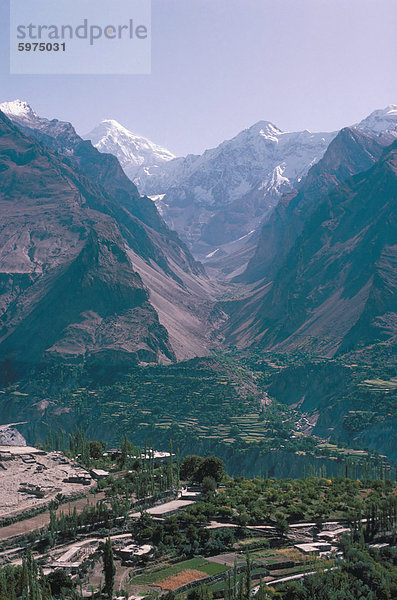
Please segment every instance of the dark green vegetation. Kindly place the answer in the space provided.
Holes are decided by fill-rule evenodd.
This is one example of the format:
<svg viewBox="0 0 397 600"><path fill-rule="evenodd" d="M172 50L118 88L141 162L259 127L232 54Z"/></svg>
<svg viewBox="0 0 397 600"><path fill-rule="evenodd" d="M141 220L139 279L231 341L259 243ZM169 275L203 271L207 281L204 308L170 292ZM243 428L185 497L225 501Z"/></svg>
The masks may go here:
<svg viewBox="0 0 397 600"><path fill-rule="evenodd" d="M73 431L76 424L83 428L87 436L106 440L108 447L118 446L123 435L127 435L140 445L153 440L158 449L168 449L169 439L173 439L175 448L185 453L194 451L200 453L213 452L225 458L231 468L235 456L243 456L251 448L266 454L271 448L286 447L292 450L311 450L316 442L305 437L292 439L295 417L290 409L275 402L270 406L261 406L266 398L260 375L256 375L233 359L221 358L196 359L168 366L154 366L132 369L126 374L101 378L100 373L77 367L60 366L37 373L31 379L7 388L0 399L0 413L2 420L15 419L18 414L31 421L23 432L32 443L46 440L50 431L55 446L68 447L68 431ZM45 416L37 410L43 400L46 404ZM235 462L235 472L241 472L243 466ZM262 469L259 464L255 473ZM12 399L12 412L9 406Z"/></svg>
<svg viewBox="0 0 397 600"><path fill-rule="evenodd" d="M371 481L361 482L348 479L323 479L311 477L307 479L295 480L284 480L248 479L240 478L228 480L225 485L214 498L204 504L199 503L186 511L196 514L205 514L207 518L218 519L235 522L241 525L271 524L277 526L284 521L288 522L311 521L320 524L327 520L349 519L353 522L376 514L377 521L381 521L383 515L392 514L395 519L397 508L397 499L393 494L394 489L392 482Z"/></svg>
<svg viewBox="0 0 397 600"><path fill-rule="evenodd" d="M197 553L199 542L191 549L192 541L197 542L201 536L197 533L191 539L183 537L186 525L198 526L212 520L225 523L233 523L241 527L248 525L270 525L280 532L285 533L288 528L288 523L313 521L319 525L325 521L345 519L354 524L364 518L369 519L364 532L368 539L372 539L380 530L388 527L388 518L395 522L397 514L397 498L395 494L395 488L391 482L374 481L360 482L347 479L330 480L315 478L300 480L275 480L238 478L226 480L224 488L215 495L207 495L205 499L186 509L182 515L167 518L162 526L149 521L147 515L139 528L141 540L146 536L154 542L164 539L168 548L177 547L179 556L184 555L189 556L189 552ZM234 537L235 530L215 530L222 536L226 549ZM209 530L204 534L209 540Z"/></svg>
<svg viewBox="0 0 397 600"><path fill-rule="evenodd" d="M103 557L104 569L105 583L104 590L106 597L107 595L108 600L112 600L113 596L114 582L116 571L114 563L113 551L111 542L108 537L104 545L104 550Z"/></svg>
<svg viewBox="0 0 397 600"><path fill-rule="evenodd" d="M245 569L241 568L241 559L236 565L233 576L229 573L218 583L195 587L188 594L188 599L203 600L216 593L216 597L248 599L255 582L268 573L281 568L279 577L314 571L315 575L280 586L260 585L258 598L338 600L394 598L397 581L397 556L395 548L373 549L366 545L395 530L397 513L396 488L389 482L360 482L349 480L328 480L313 478L305 480L248 480L242 478L235 480L227 479L225 488L220 490L216 496L208 497L178 516L169 517L162 523L156 523L145 515L135 525L134 536L152 543L158 556L166 554L169 561L174 556L185 560L169 567L152 569L133 579L133 585L155 584L189 568L205 570L199 558L186 559L198 555L209 556L216 553L233 552L237 542L249 555ZM344 519L352 525L354 533L352 541L346 538L340 545L344 558L304 563L302 556L294 548L283 548L290 521L315 520L319 527L326 518ZM265 523L274 525L273 538L261 539L244 526ZM225 528L214 531L202 527L211 519L239 524L234 530ZM265 550L270 543L281 545L281 551ZM367 522L361 526L361 518L367 518Z"/></svg>
<svg viewBox="0 0 397 600"><path fill-rule="evenodd" d="M319 564L315 569L317 573L273 587L262 582L254 590L257 600L273 599L286 600L391 600L397 597L397 551L395 547L382 549L368 548L362 543L356 539L345 538L341 544L343 552L343 560L331 561L322 569ZM223 583L220 596L219 586L203 586L193 589L187 596L188 600L210 600L214 595L230 600L249 600L252 596L252 587L251 578L253 574L253 570L248 559L245 569L239 577L235 575L228 580L227 588Z"/></svg>
<svg viewBox="0 0 397 600"><path fill-rule="evenodd" d="M258 600L269 598L284 600L356 600L362 598L366 600L392 600L397 595L397 551L396 547L377 549L367 548L362 542L346 539L342 541L343 559L332 563L324 570L318 565L318 572L303 579L293 581L274 587L260 583L257 595ZM0 600L16 600L20 598L33 598L37 600L52 600L59 598L71 600L80 598L73 581L61 569L45 577L29 554L21 567L7 567L0 569ZM232 578L230 574L223 586L197 586L187 593L188 600L210 600L218 587L225 600L249 600L252 596L252 582L255 572L248 557L245 569L238 576L235 570ZM197 558L136 578L136 583L155 584L188 569L194 569L202 572L204 577L223 573L228 569L221 565ZM174 600L177 596L170 591L165 597L169 600ZM180 594L179 598L187 597Z"/></svg>
<svg viewBox="0 0 397 600"><path fill-rule="evenodd" d="M221 459L214 457L209 457L205 458L195 455L189 455L184 458L181 467L180 474L182 479L204 484L205 480L210 478L217 484L219 484L223 477L224 473L224 467Z"/></svg>
<svg viewBox="0 0 397 600"><path fill-rule="evenodd" d="M300 476L310 474L380 476L381 458L368 460L377 452L396 459L395 423L397 412L396 370L389 361L360 362L354 357L329 360L303 355L230 353L210 358L199 358L167 366L157 365L112 372L79 366L60 365L32 373L28 378L3 389L0 399L0 421L29 420L22 431L30 443L43 442L51 437L53 448L69 448L68 435L78 423L89 437L105 440L109 446L119 446L122 436L126 435L141 445L154 439L157 449L167 449L171 438L181 453L214 453L223 458L230 474ZM357 466L357 470L351 470L351 463Z"/></svg>
<svg viewBox="0 0 397 600"><path fill-rule="evenodd" d="M334 443L344 444L357 450L374 450L386 455L392 460L397 460L396 441L397 407L396 368L395 355L390 347L380 345L374 348L374 355L355 353L331 360L302 355L279 355L270 361L259 354L249 356L248 360L263 369L264 377L268 384L268 394L281 402L297 408L308 416L316 415L314 426L310 428L311 433Z"/></svg>
<svg viewBox="0 0 397 600"><path fill-rule="evenodd" d="M369 590L376 595L363 598L391 598L395 583L395 550L380 551L369 549L367 544L394 537L397 515L396 486L389 481L311 478L291 480L231 478L224 473L219 459L212 457L187 456L180 465L177 458L159 467L126 454L125 466L131 473L119 471L100 484L106 497L95 505L87 506L78 516L76 512L56 517L53 512L48 529L28 536L25 541L37 554L38 564L34 562L29 551L21 567L6 566L0 569L0 598L10 600L51 600L55 598L80 599L82 588L86 589L92 571L98 561L101 569L103 563L102 599L112 597L118 570L109 536L129 533L136 544L151 544L151 554L139 562L139 571L131 569L129 584L146 592L154 586L178 591L181 600L187 595L190 600L210 600L212 593L229 600L248 600L261 577L271 576L259 591L259 597L294 598L295 589L300 593L295 598L333 598L314 594L322 586L326 591L340 581L337 589ZM341 547L346 558L342 561L306 558L297 551L288 537L296 522L314 521L317 532L328 518L352 527L355 545L345 541ZM197 502L174 515L158 520L143 511L139 519L130 515L139 509L136 499L142 492L142 477L148 483L144 494L155 493L147 501L158 498L160 479L171 469L174 473L169 478L171 485L178 486L179 472L192 481L202 480L203 495ZM73 582L61 570L44 577L41 568L43 557L53 548L88 536L105 538L95 554L83 563L77 579ZM309 572L318 569L318 575L271 590L271 582L279 577ZM72 438L75 452L84 444L89 448L97 447L76 433ZM221 481L216 492L212 489L204 490L206 480ZM229 562L212 562L210 557L224 553ZM122 446L127 453L134 449L125 439ZM339 595L335 598L342 600L360 596ZM185 589L186 579L192 587ZM332 572L323 570L336 567Z"/></svg>
<svg viewBox="0 0 397 600"><path fill-rule="evenodd" d="M230 528L216 529L212 530L204 527L211 517L212 507L205 505L201 505L196 510L192 509L177 515L168 517L161 523L154 521L149 515L145 514L137 521L133 523L131 531L135 539L142 543L148 542L154 545L155 549L154 557L167 557L177 561L192 558L197 555L211 556L232 549L236 539L234 531Z"/></svg>
<svg viewBox="0 0 397 600"><path fill-rule="evenodd" d="M298 582L291 582L281 586L268 597L284 600L355 600L359 599L372 600L385 600L397 598L397 548L369 549L362 544L346 540L343 544L344 559L332 570L318 573Z"/></svg>
<svg viewBox="0 0 397 600"><path fill-rule="evenodd" d="M75 583L62 570L56 571L46 576L33 559L31 553L28 551L22 562L22 567L7 566L0 569L0 600L54 600L58 598L73 600L78 600L80 596L75 592Z"/></svg>
<svg viewBox="0 0 397 600"><path fill-rule="evenodd" d="M362 519L367 519L363 532L367 541L373 540L377 535L395 525L397 514L397 499L395 486L389 481L370 481L360 482L342 478L333 480L313 478L298 480L251 479L240 478L234 479L226 478L224 487L216 494L209 492L201 500L177 515L169 516L161 522L155 521L147 513L131 525L133 537L140 542L154 544L156 556L167 555L176 558L189 558L198 554L209 555L230 550L237 539L246 536L242 528L248 525L270 525L280 535L285 535L291 523L312 521L319 525L328 520L345 520L356 526ZM211 529L204 528L211 521L225 523L225 528ZM184 473L184 463L190 462L188 456L180 467ZM113 490L121 491L116 480ZM226 524L235 524L236 528L229 528Z"/></svg>

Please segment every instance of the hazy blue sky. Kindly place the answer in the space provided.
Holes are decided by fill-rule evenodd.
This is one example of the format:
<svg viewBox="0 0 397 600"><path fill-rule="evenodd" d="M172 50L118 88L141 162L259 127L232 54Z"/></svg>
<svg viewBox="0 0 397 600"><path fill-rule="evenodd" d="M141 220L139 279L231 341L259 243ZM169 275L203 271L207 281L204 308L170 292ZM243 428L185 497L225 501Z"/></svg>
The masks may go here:
<svg viewBox="0 0 397 600"><path fill-rule="evenodd" d="M136 133L144 135L177 153L200 152L230 137L259 120L269 120L283 129L333 130L358 121L375 109L397 102L396 0L152 0L152 74L136 76L9 76L8 51L8 0L0 0L0 100L26 99L41 116L72 121L79 133L85 133L104 118L114 118Z"/></svg>

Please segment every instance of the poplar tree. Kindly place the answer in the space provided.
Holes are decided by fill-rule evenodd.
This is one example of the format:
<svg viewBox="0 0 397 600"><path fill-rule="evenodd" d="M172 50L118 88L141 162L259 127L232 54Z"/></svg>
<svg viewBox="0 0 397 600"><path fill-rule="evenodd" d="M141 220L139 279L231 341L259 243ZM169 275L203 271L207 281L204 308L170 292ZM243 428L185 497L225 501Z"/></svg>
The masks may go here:
<svg viewBox="0 0 397 600"><path fill-rule="evenodd" d="M107 538L104 547L103 561L104 569L104 575L105 581L104 592L109 600L112 600L114 584L115 575L116 571L114 563L113 551L111 542L110 538Z"/></svg>

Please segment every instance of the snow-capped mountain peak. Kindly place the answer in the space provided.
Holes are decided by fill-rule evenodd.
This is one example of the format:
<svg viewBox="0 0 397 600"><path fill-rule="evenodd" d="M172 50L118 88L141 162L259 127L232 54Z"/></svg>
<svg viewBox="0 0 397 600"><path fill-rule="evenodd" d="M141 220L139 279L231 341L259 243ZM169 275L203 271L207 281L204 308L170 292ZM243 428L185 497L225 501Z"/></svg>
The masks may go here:
<svg viewBox="0 0 397 600"><path fill-rule="evenodd" d="M269 138L277 138L281 134L286 133L269 121L259 121L251 127L249 129L250 132L254 134L258 134L264 137Z"/></svg>
<svg viewBox="0 0 397 600"><path fill-rule="evenodd" d="M175 156L168 150L152 142L146 138L133 133L114 119L105 119L89 133L82 137L86 139L90 139L92 143L99 151L114 154L119 160L124 170L129 177L137 183L143 173L175 158Z"/></svg>
<svg viewBox="0 0 397 600"><path fill-rule="evenodd" d="M117 121L113 119L105 119L101 121L101 124L109 125L109 126L125 131L129 131L124 127Z"/></svg>
<svg viewBox="0 0 397 600"><path fill-rule="evenodd" d="M37 113L32 109L28 103L19 99L13 100L15 101L5 102L0 104L0 110L6 114L9 118L24 121L27 123L31 122L37 119L38 117Z"/></svg>
<svg viewBox="0 0 397 600"><path fill-rule="evenodd" d="M26 101L16 100L11 102L5 102L0 105L0 110L8 116L12 121L16 123L24 129L38 131L45 136L49 136L55 139L61 139L64 146L68 144L73 147L78 137L73 127L69 122L56 119L49 119L39 116Z"/></svg>
<svg viewBox="0 0 397 600"><path fill-rule="evenodd" d="M372 112L371 114L355 126L357 128L367 133L376 134L383 134L386 132L397 136L397 104L391 104L383 109L379 109Z"/></svg>
<svg viewBox="0 0 397 600"><path fill-rule="evenodd" d="M313 163L321 158L335 133L301 131L297 132L285 132L269 121L259 121L213 149L209 149L199 156L171 161L151 177L151 194L165 194L158 202L163 216L169 226L177 230L201 260L207 260L213 249L238 240L250 231L256 229L277 203L281 195L295 187ZM165 171L169 178L161 177Z"/></svg>

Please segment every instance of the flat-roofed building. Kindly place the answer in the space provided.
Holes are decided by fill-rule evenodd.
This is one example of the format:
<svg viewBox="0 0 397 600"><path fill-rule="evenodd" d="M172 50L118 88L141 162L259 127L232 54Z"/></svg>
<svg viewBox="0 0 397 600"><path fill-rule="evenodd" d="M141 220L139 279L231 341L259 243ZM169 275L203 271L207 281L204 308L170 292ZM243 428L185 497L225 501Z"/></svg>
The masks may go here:
<svg viewBox="0 0 397 600"><path fill-rule="evenodd" d="M314 554L318 555L324 552L328 552L332 550L332 546L330 543L322 542L312 542L314 543L309 543L297 544L293 546L305 554Z"/></svg>

